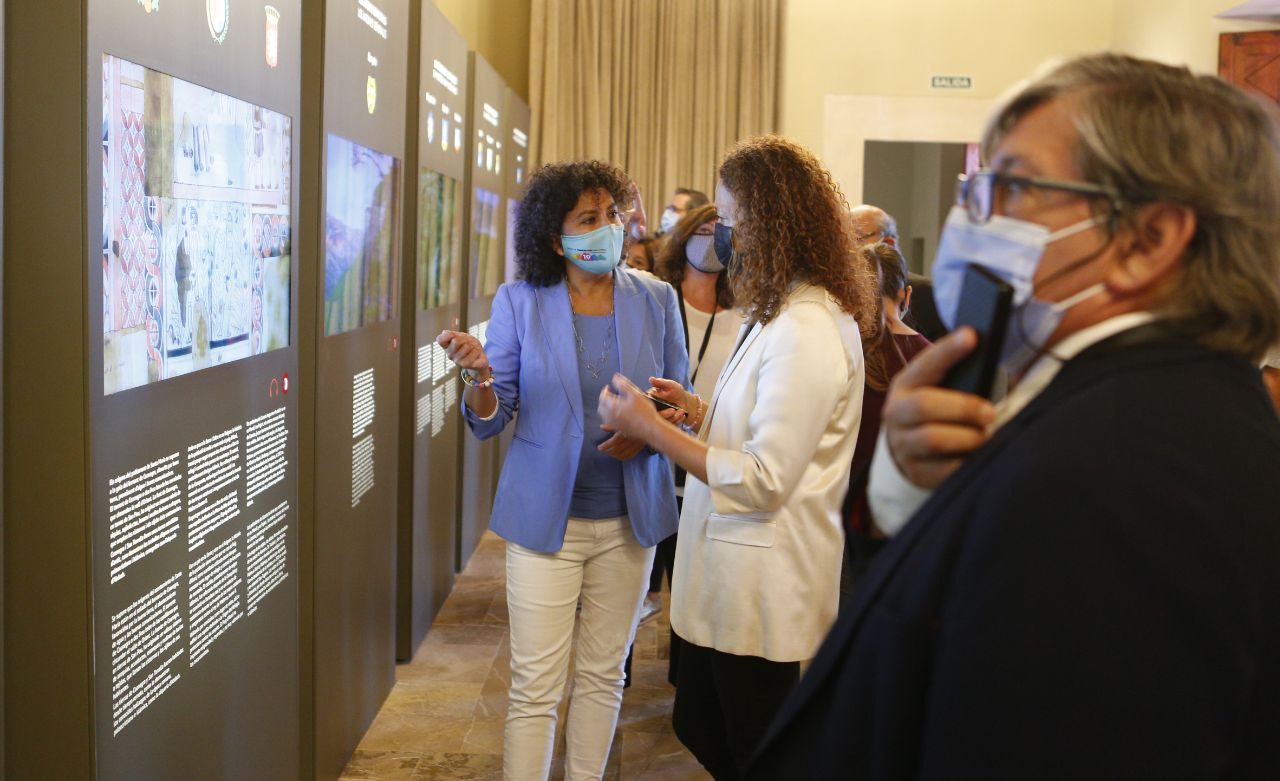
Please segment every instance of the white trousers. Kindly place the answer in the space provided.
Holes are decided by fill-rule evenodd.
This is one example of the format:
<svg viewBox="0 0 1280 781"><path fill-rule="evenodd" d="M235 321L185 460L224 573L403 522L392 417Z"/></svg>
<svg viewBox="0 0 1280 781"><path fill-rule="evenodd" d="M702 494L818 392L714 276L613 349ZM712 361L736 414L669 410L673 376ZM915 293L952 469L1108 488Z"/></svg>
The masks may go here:
<svg viewBox="0 0 1280 781"><path fill-rule="evenodd" d="M507 781L546 780L551 767L559 702L562 696L573 644L575 676L566 729L566 781L602 778L622 699L624 661L635 634L638 614L645 592L655 549L642 547L634 538L628 518L604 520L569 519L562 549L554 554L542 554L508 541L506 561L512 680L504 738L504 777ZM581 610L577 641L573 643L575 616L580 596Z"/></svg>

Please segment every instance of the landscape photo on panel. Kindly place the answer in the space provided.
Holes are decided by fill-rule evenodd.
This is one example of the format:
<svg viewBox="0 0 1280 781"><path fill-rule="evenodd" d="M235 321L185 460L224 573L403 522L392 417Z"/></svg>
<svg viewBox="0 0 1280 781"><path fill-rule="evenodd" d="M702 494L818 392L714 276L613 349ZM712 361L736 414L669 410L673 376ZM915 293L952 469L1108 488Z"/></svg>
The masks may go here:
<svg viewBox="0 0 1280 781"><path fill-rule="evenodd" d="M460 281L458 274L461 258L461 200L462 186L457 179L424 168L419 171L419 196L417 300L419 308L428 309L458 303Z"/></svg>
<svg viewBox="0 0 1280 781"><path fill-rule="evenodd" d="M503 260L498 242L499 236L499 211L501 207L501 198L495 193L483 188L475 188L472 217L471 285L470 298L491 297L502 283L503 269Z"/></svg>
<svg viewBox="0 0 1280 781"><path fill-rule="evenodd" d="M102 299L104 393L110 394L288 346L290 339L291 238L290 217L291 169L291 119L287 116L110 55L103 56L102 182Z"/></svg>
<svg viewBox="0 0 1280 781"><path fill-rule="evenodd" d="M327 136L326 168L324 312L325 335L335 335L395 317L398 290L398 252L396 241L399 160L336 135Z"/></svg>

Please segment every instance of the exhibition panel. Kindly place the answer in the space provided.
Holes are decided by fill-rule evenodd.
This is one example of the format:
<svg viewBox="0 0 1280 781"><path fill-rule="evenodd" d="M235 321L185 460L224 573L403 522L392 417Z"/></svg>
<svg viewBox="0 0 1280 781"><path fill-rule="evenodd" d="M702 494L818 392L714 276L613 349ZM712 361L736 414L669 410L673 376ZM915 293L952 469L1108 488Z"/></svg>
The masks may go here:
<svg viewBox="0 0 1280 781"><path fill-rule="evenodd" d="M86 314L92 606L94 740L97 778L286 778L298 775L298 446L296 286L299 271L294 248L298 170L301 3L216 0L193 4L94 1L87 4L87 181Z"/></svg>
<svg viewBox="0 0 1280 781"><path fill-rule="evenodd" d="M325 7L322 182L322 224L317 268L308 270L319 276L315 483L314 586L315 767L318 778L337 777L394 683L395 552L396 548L399 353L403 168L410 27L408 0L327 0Z"/></svg>
<svg viewBox="0 0 1280 781"><path fill-rule="evenodd" d="M464 318L468 331L484 342L494 294L505 279L503 180L504 154L510 150L504 143L505 135L502 112L507 88L492 66L477 53L471 51L469 61L471 95L467 125L466 167L469 175L466 191L468 205L465 255L468 261ZM499 468L499 443L495 440L482 442L469 435L462 438L462 470L459 508L458 567L464 566L488 525Z"/></svg>
<svg viewBox="0 0 1280 781"><path fill-rule="evenodd" d="M503 123L508 130L506 164L503 168L503 177L505 242L504 265L505 280L510 281L515 280L517 275L515 252L515 224L520 202L523 198L527 178L531 169L529 134L531 123L531 112L529 106L510 88L506 88L502 117ZM514 436L514 426L509 426L499 438L499 470Z"/></svg>
<svg viewBox="0 0 1280 781"><path fill-rule="evenodd" d="M457 371L435 339L445 329L460 329L463 250L464 181L465 177L464 136L468 113L467 44L432 2L421 5L418 91L416 95L418 171L413 348L402 366L414 373L412 423L412 491L410 507L400 512L397 590L397 658L409 659L425 635L434 616L452 587L455 567L459 437L464 429L458 409L461 387Z"/></svg>

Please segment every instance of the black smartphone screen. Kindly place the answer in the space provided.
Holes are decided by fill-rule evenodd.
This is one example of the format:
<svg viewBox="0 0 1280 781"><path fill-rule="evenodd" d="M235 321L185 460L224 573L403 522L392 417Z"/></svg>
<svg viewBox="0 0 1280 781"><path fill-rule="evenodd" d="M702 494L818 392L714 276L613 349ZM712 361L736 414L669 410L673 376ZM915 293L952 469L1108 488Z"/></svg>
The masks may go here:
<svg viewBox="0 0 1280 781"><path fill-rule="evenodd" d="M646 397L650 399L654 404L655 407L660 411L665 408L670 409L682 409L677 405L675 404L650 394L646 394Z"/></svg>
<svg viewBox="0 0 1280 781"><path fill-rule="evenodd" d="M977 332L979 342L973 353L960 363L952 367L942 381L944 387L990 398L1012 308L1013 287L985 268L971 263L965 272L955 326L968 325Z"/></svg>

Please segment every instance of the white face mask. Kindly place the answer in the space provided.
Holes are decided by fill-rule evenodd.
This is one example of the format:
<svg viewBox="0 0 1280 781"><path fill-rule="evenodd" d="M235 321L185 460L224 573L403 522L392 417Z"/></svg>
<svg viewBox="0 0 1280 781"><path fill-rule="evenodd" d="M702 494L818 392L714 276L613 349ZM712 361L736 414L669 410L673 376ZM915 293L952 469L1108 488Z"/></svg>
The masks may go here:
<svg viewBox="0 0 1280 781"><path fill-rule="evenodd" d="M694 234L687 240L685 253L688 263L698 270L707 273L717 273L723 270L724 266L719 259L715 251L714 242L714 236L708 235Z"/></svg>
<svg viewBox="0 0 1280 781"><path fill-rule="evenodd" d="M676 211L674 207L668 206L661 215L659 224L661 233L668 233L675 228L680 219L680 214Z"/></svg>
<svg viewBox="0 0 1280 781"><path fill-rule="evenodd" d="M1106 220L1102 217L1093 217L1053 232L1039 224L994 214L987 223L973 223L964 207L954 206L949 213L939 244L932 271L935 302L941 319L949 329L954 329L964 274L969 264L976 264L990 270L1014 288L1014 306L1020 306L1032 297L1034 275L1048 244L1089 229Z"/></svg>
<svg viewBox="0 0 1280 781"><path fill-rule="evenodd" d="M951 210L944 228L932 271L935 300L940 317L949 329L955 328L965 270L971 263L987 268L1014 288L1013 310L1002 350L1001 365L1012 374L1021 375L1041 352L1069 309L1106 289L1100 282L1059 302L1047 302L1034 297L1034 275L1048 244L1090 229L1106 220L1102 217L1092 217L1054 232L1036 223L994 214L987 223L973 223L964 207L956 206Z"/></svg>

